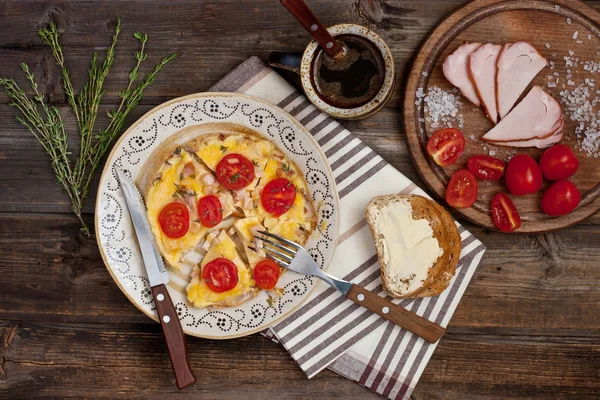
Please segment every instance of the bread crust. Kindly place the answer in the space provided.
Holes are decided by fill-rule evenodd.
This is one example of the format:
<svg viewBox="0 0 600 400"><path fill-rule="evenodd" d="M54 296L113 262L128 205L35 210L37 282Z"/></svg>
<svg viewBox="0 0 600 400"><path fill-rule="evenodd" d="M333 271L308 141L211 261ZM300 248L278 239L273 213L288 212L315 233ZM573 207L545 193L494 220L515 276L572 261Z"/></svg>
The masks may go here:
<svg viewBox="0 0 600 400"><path fill-rule="evenodd" d="M367 223L375 243L377 254L379 260L383 286L390 295L395 298L411 298L435 296L443 292L448 286L456 271L461 249L461 238L453 219L445 209L433 201L419 195L384 195L376 197L369 202L365 212ZM433 231L433 236L438 240L439 246L443 249L443 253L429 269L426 280L421 287L412 292L406 293L401 292L391 285L391 281L386 271L382 246L378 244L378 233L370 213L373 208L380 209L388 203L405 200L411 204L413 220L426 219Z"/></svg>

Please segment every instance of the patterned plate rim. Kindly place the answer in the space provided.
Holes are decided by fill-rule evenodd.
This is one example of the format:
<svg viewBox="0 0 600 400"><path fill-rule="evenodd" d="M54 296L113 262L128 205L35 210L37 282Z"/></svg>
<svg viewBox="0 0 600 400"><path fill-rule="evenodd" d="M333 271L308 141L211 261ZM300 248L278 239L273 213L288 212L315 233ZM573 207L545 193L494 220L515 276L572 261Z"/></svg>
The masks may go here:
<svg viewBox="0 0 600 400"><path fill-rule="evenodd" d="M202 92L178 97L154 107L139 118L122 134L112 148L107 158L99 181L98 190L95 201L95 210L94 221L97 244L105 266L115 283L130 302L140 311L158 323L158 318L152 313L146 310L134 300L123 286L109 265L108 259L101 242L99 233L99 217L100 213L98 209L99 202L102 191L100 190L106 174L110 173L109 169L115 154L126 137L148 118L164 108L180 102L192 99L204 99L214 97L220 97L237 98L249 100L264 104L288 119L313 143L325 165L330 177L335 177L326 156L317 141L307 129L292 115L278 106L256 97L238 93L216 92ZM185 334L192 336L209 339L222 340L232 339L251 335L266 329L280 322L304 304L317 286L324 284L318 279L315 284L295 306L277 318L261 326L239 334L216 336L201 334L182 327ZM330 258L323 266L323 270L328 270L336 251L338 243L340 226L339 211L333 244L334 249ZM333 200L338 211L341 203L334 178L331 182Z"/></svg>

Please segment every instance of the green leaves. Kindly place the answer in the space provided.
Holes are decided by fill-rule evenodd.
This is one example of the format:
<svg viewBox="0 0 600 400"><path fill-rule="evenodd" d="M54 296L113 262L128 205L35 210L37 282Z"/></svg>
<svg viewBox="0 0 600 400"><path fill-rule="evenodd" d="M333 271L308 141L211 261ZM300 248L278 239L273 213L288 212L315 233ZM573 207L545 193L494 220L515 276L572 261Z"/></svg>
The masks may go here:
<svg viewBox="0 0 600 400"><path fill-rule="evenodd" d="M165 57L142 79L140 69L140 64L148 58L145 48L149 36L136 31L133 35L141 44L140 50L135 52L136 64L129 74L129 85L120 91L121 103L117 110L108 111L109 123L107 127L93 134L99 106L104 93L103 84L113 64L115 56L115 49L121 29L121 20L117 17L111 43L107 49L103 62L99 65L97 52L92 54L88 71L89 79L77 94L73 88L60 43L58 29L53 22L37 31L41 40L51 48L56 64L60 66L62 74L62 82L66 99L74 113L78 124L80 139L80 150L75 161L71 157L63 121L57 108L48 106L45 101L45 94L39 91L33 74L26 63L21 63L21 67L34 92L31 100L13 79L0 77L0 85L9 99L9 105L18 109L21 115L16 119L29 129L50 156L51 166L55 173L58 182L69 196L73 211L80 220L84 233L89 236L90 232L81 215L83 204L96 171L114 139L120 134L127 117L141 99L146 88L155 81L157 73L177 55L173 54Z"/></svg>

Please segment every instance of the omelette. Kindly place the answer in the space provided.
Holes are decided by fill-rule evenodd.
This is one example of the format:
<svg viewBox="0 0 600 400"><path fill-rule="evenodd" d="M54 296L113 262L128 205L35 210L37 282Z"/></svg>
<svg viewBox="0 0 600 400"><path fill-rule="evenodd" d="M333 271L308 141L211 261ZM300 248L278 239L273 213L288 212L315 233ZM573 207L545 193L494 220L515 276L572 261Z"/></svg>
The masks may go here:
<svg viewBox="0 0 600 400"><path fill-rule="evenodd" d="M247 129L230 132L201 134L183 143L165 147L152 156L145 167L144 193L150 225L160 252L169 266L182 271L191 271L186 289L188 300L195 308L236 306L257 295L260 290L271 290L274 294L282 291L276 287L278 277L283 271L278 265L267 259L259 245L255 252L249 248L257 231L266 230L304 245L316 227L317 215L302 171L267 139Z"/></svg>

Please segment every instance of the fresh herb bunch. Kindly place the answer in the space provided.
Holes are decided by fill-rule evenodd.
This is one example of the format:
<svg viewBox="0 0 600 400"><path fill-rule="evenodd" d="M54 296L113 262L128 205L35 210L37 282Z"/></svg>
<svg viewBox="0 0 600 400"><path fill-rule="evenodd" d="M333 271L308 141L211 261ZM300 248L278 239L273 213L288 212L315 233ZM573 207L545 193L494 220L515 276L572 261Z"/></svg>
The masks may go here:
<svg viewBox="0 0 600 400"><path fill-rule="evenodd" d="M127 117L140 101L146 88L155 82L156 76L165 65L176 57L176 53L165 57L151 71L141 78L140 65L147 59L146 44L149 36L136 31L133 36L141 43L141 49L135 53L136 64L129 74L129 81L127 87L119 92L121 102L117 109L108 112L109 124L94 135L94 128L100 103L104 94L103 84L114 62L115 49L121 29L121 19L117 18L113 37L103 62L99 64L97 54L93 53L89 69L89 81L85 83L79 93L75 93L64 58L56 25L52 23L38 32L43 42L51 48L55 61L62 71L62 82L67 102L71 108L77 121L80 140L80 146L77 157L72 157L67 142L67 136L61 116L57 108L48 104L45 94L40 92L34 77L27 64L21 62L21 67L34 92L33 98L29 98L13 79L0 77L0 83L10 100L9 105L16 107L22 114L16 119L29 129L50 156L51 164L58 182L68 194L72 204L72 210L79 219L84 233L90 237L90 232L82 217L83 202L89 191L91 182L100 163L115 138L120 134Z"/></svg>

